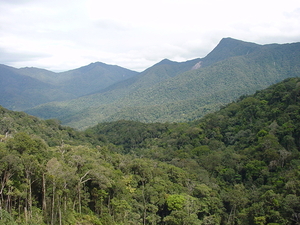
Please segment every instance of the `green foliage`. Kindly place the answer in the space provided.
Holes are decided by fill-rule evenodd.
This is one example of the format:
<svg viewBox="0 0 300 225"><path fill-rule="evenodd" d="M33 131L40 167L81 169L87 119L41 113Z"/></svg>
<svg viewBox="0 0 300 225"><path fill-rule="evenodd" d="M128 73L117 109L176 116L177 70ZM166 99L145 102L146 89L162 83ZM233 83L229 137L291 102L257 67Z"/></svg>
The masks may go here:
<svg viewBox="0 0 300 225"><path fill-rule="evenodd" d="M17 224L12 217L8 212L2 209L0 211L0 221L2 224L9 225L15 225Z"/></svg>
<svg viewBox="0 0 300 225"><path fill-rule="evenodd" d="M37 154L41 151L45 150L46 149L46 145L44 144L42 140L38 139L33 139L27 134L23 132L19 132L12 138L7 141L7 146L9 150L15 150L21 154L25 153L26 152L30 154Z"/></svg>
<svg viewBox="0 0 300 225"><path fill-rule="evenodd" d="M0 105L1 105L12 110L25 110L47 102L68 100L98 91L120 81L133 77L139 73L127 69L116 66L103 64L105 63L96 62L80 68L60 73L56 73L42 69L34 68L22 68L18 69L0 64L0 78L2 82L0 84L0 96L1 94Z"/></svg>
<svg viewBox="0 0 300 225"><path fill-rule="evenodd" d="M177 195L172 195L168 196L167 200L166 198L167 205L169 210L181 210L184 206L186 200L185 200L184 196L176 194Z"/></svg>
<svg viewBox="0 0 300 225"><path fill-rule="evenodd" d="M10 111L0 106L0 125L1 141L6 140L13 136L18 132L22 132L24 134L18 134L16 139L22 139L22 135L28 142L33 141L36 145L40 145L41 148L44 148L43 145L48 144L49 146L53 146L67 144L79 144L87 141L81 141L80 133L73 129L68 127L61 126L60 121L53 119L46 120L42 120L32 116L27 115L26 113L20 112L16 112ZM34 143L27 143L28 145L32 145ZM32 138L34 140L28 140ZM30 137L29 139L28 134Z"/></svg>
<svg viewBox="0 0 300 225"><path fill-rule="evenodd" d="M96 93L68 101L60 102L54 102L31 109L25 112L44 118L59 118L63 124L83 130L100 122L123 120L139 121L148 123L159 122L181 122L192 121L214 111L243 95L251 94L258 90L264 89L275 83L291 77L299 77L300 43L280 45L258 45L231 39L224 39L213 51L204 58L178 63L164 60L132 78L118 83ZM285 93L290 87L279 85L271 99L262 99L248 98L243 100L243 109L240 113L245 117L246 122L250 122L265 112L260 108L267 107L268 102L272 103L278 101L288 101L295 98L296 93L289 99ZM280 108L273 109L273 113L280 112ZM195 64L200 64L201 68L195 69ZM79 93L81 88L76 88Z"/></svg>
<svg viewBox="0 0 300 225"><path fill-rule="evenodd" d="M99 124L82 132L63 126L56 120L43 121L34 117L0 108L0 182L0 223L11 224L158 224L240 224L244 225L265 224L299 224L300 198L300 179L299 140L300 78L291 78L270 87L251 96L244 96L238 101L225 106L219 111L189 123L144 123L124 120Z"/></svg>

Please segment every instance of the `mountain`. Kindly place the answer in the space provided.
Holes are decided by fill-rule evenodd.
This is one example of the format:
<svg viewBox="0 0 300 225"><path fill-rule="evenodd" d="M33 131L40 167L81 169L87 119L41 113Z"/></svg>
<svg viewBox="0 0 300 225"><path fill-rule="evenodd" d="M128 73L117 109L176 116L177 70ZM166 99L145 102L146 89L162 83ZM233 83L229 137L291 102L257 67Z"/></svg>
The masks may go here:
<svg viewBox="0 0 300 225"><path fill-rule="evenodd" d="M103 121L113 121L123 119L147 122L180 122L193 120L218 109L223 105L236 99L240 96L250 94L289 77L300 76L300 43L259 45L230 38L225 38L205 57L179 63L165 59L132 78L114 84L96 93L68 101L45 104L26 111L30 114L45 118L58 118L65 124L76 128L83 129Z"/></svg>
<svg viewBox="0 0 300 225"><path fill-rule="evenodd" d="M252 53L260 49L261 46L257 44L234 39L232 38L223 38L219 43L204 59L202 66L208 66L219 61L221 61L231 57L247 55Z"/></svg>
<svg viewBox="0 0 300 225"><path fill-rule="evenodd" d="M81 115L88 117L89 125L98 123L99 119L98 115L87 115L88 109L91 105L93 109L98 106L102 107L104 108L98 109L103 113L109 115L111 109L117 112L119 107L123 107L123 105L128 103L123 103L119 106L113 103L120 100L127 96L134 97L132 93L139 93L151 87L159 84L163 81L173 77L183 72L191 69L195 64L199 62L199 59L192 60L180 63L165 59L160 62L147 69L141 73L131 78L114 84L93 94L84 96L80 98L65 102L58 102L42 105L26 111L28 114L37 115L42 118L59 118L64 124L69 117L81 123ZM109 105L107 109L102 104ZM138 97L135 101L139 101ZM67 118L63 119L64 115Z"/></svg>
<svg viewBox="0 0 300 225"><path fill-rule="evenodd" d="M0 65L0 104L5 107L15 110L22 110L33 107L40 104L52 101L70 99L70 95L59 90L53 85L19 73L17 69L4 65Z"/></svg>
<svg viewBox="0 0 300 225"><path fill-rule="evenodd" d="M257 224L276 225L281 224L290 225L299 224L298 216L300 208L300 159L300 78L290 78L248 96L242 96L234 102L229 103L221 109L202 118L188 123L144 123L137 121L118 121L101 123L84 131L77 131L73 128L62 126L58 120L42 120L22 112L10 111L0 106L0 169L1 181L0 204L1 224L87 224L107 225L128 224L179 225L220 224L253 225Z"/></svg>
<svg viewBox="0 0 300 225"><path fill-rule="evenodd" d="M258 91L254 95L241 96L234 102L228 104L217 111L204 116L203 118L185 123L144 123L137 121L129 121L123 120L100 123L84 131L89 137L93 137L95 144L99 144L104 141L118 145L123 145L125 153L136 148L135 155L139 150L141 155L146 154L150 155L154 153L153 157L155 157L155 152L150 153L143 152L144 148L149 148L147 145L163 146L164 141L169 144L163 148L167 148L173 145L174 154L179 149L193 148L192 145L203 145L208 144L208 140L215 141L217 140L224 143L223 148L229 147L229 151L233 150L239 152L239 147L243 142L247 148L252 145L257 145L261 138L269 134L277 137L279 142L286 150L291 151L298 155L300 148L300 143L298 139L300 132L300 78L288 78L283 81L270 86L265 89ZM249 138L246 145L244 138ZM255 154L262 154L258 150ZM185 139L184 143L179 139ZM168 159L172 161L172 156ZM267 150L269 146L265 146Z"/></svg>
<svg viewBox="0 0 300 225"><path fill-rule="evenodd" d="M18 69L0 64L1 94L0 104L10 109L17 110L24 110L47 102L69 100L75 98L98 91L109 86L116 82L127 79L139 73L117 66L109 65L97 62L80 68L64 72L57 73L42 69L31 67L22 68Z"/></svg>
<svg viewBox="0 0 300 225"><path fill-rule="evenodd" d="M130 70L114 65L110 65L103 63L99 62L95 62L77 69L64 72L60 73L61 81L60 79L59 86L65 91L73 94L77 96L77 97L99 91L117 82L128 79L128 78L136 76L139 73L131 70Z"/></svg>
<svg viewBox="0 0 300 225"><path fill-rule="evenodd" d="M23 67L25 68L15 69L14 67L14 71L22 75L28 76L41 81L41 82L48 83L54 85L58 84L59 74L48 70L32 67Z"/></svg>

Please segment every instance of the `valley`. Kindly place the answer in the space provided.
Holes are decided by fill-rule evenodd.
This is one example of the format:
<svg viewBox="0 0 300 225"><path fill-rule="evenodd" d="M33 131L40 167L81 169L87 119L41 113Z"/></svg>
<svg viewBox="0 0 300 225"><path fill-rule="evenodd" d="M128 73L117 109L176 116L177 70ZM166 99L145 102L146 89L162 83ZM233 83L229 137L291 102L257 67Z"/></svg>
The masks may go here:
<svg viewBox="0 0 300 225"><path fill-rule="evenodd" d="M300 78L288 78L252 95L244 96L214 112L194 121L178 123L146 123L124 120L100 123L83 131L64 126L56 119L43 120L25 113L13 111L0 107L0 177L1 181L0 204L0 223L16 225L39 224L77 224L96 225L139 224L180 225L187 224L253 225L258 224L297 224L300 201L299 183L300 117Z"/></svg>

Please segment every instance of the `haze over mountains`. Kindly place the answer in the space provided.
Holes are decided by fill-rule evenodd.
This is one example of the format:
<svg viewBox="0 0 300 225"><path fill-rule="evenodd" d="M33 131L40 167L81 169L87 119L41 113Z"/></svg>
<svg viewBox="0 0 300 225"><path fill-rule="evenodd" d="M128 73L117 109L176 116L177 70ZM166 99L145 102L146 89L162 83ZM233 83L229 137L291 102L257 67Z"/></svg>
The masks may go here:
<svg viewBox="0 0 300 225"><path fill-rule="evenodd" d="M111 121L123 119L134 120L145 122L177 122L193 120L219 108L219 107L236 99L242 95L253 93L257 90L265 88L286 78L300 76L300 43L259 45L230 38L224 38L206 57L194 59L184 62L175 62L165 59L140 73L128 70L117 66L107 65L103 63L95 63L73 70L61 73L56 73L35 68L27 68L17 69L3 65L0 67L1 91L0 104L8 109L23 110L30 114L43 118L58 118L62 123L79 129L83 129L104 121Z"/></svg>
<svg viewBox="0 0 300 225"><path fill-rule="evenodd" d="M100 62L96 62L73 70L57 73L42 69L30 67L18 69L4 65L0 65L0 92L1 96L0 104L4 107L14 110L24 110L46 102L68 100L82 96L99 90L119 81L127 79L139 73L117 66L108 65Z"/></svg>

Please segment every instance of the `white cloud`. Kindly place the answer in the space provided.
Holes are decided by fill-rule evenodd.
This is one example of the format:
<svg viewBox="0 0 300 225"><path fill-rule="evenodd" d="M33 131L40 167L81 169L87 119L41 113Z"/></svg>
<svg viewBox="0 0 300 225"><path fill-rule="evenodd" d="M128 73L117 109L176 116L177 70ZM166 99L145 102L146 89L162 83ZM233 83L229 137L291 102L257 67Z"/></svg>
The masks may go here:
<svg viewBox="0 0 300 225"><path fill-rule="evenodd" d="M98 0L73 1L61 0L36 0L28 1L14 0L8 1L0 0L0 62L16 67L35 66L57 71L72 69L97 61L112 64L116 64L134 70L143 70L164 58L182 61L199 57L203 57L213 49L223 37L230 37L262 44L271 43L283 43L300 41L300 2L293 0L286 0L285 2L265 0L254 0L249 2L230 0L154 0L150 1L140 0L112 0L108 1Z"/></svg>

